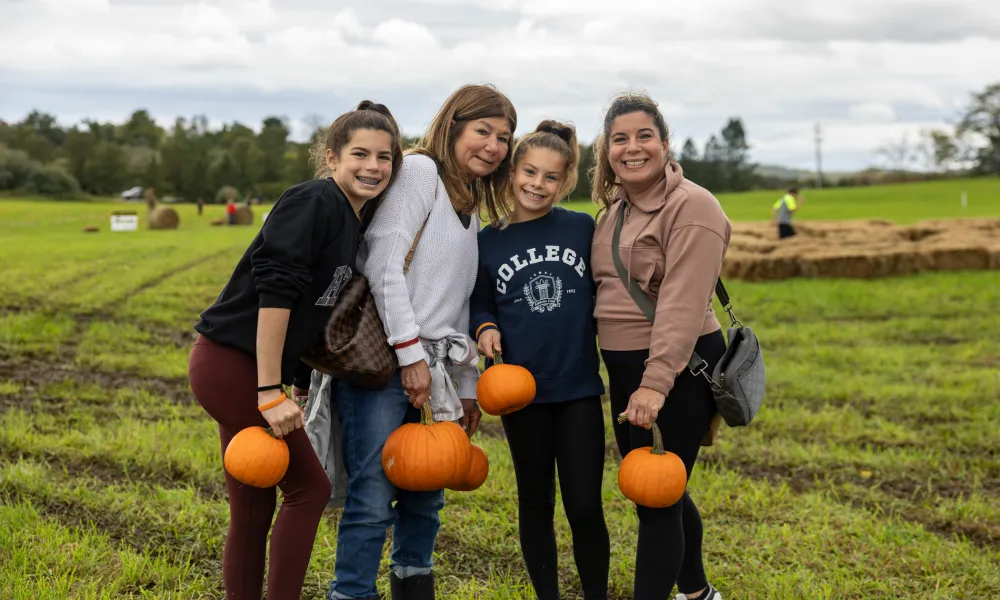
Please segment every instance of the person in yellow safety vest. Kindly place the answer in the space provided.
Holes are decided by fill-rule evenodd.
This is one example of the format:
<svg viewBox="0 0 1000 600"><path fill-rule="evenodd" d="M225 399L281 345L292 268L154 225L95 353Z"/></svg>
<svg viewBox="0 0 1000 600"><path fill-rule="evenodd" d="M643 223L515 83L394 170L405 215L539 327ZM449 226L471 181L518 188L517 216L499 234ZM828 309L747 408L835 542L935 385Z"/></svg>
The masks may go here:
<svg viewBox="0 0 1000 600"><path fill-rule="evenodd" d="M802 201L797 187L793 187L788 189L786 194L775 202L772 208L772 221L778 225L778 230L779 238L793 237L797 233L792 225L792 218L801 205Z"/></svg>

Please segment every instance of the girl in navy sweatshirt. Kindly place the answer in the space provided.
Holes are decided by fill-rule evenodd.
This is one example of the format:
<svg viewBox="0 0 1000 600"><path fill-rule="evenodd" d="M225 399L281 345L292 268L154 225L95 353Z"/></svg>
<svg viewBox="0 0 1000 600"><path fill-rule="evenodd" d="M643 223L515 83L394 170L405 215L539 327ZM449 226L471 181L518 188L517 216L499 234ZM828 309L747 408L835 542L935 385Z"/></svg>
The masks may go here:
<svg viewBox="0 0 1000 600"><path fill-rule="evenodd" d="M520 542L527 570L539 600L559 599L556 541L553 526L555 503L555 472L557 464L564 507L572 531L575 560L586 600L605 599L608 591L609 537L603 513L601 494L605 449L605 438L601 396L605 391L599 372L594 311L595 286L589 266L594 223L590 215L552 206L576 187L579 149L574 128L554 121L545 121L518 142L512 157L512 175L506 191L513 212L508 220L491 224L478 233L479 271L471 302L470 326L481 353L491 360L501 351L504 362L526 367L536 379L536 396L530 406L501 417L512 457L517 482Z"/></svg>
<svg viewBox="0 0 1000 600"><path fill-rule="evenodd" d="M354 268L363 223L367 223L403 161L398 126L386 106L366 101L335 120L315 150L318 178L292 186L278 199L261 229L242 256L214 304L202 313L189 363L190 386L197 400L218 425L223 453L235 434L251 426L269 427L288 444L289 464L283 480L277 484L284 496L270 536L267 600L288 600L300 598L319 520L331 494L331 486L303 427L303 412L282 388L309 370L301 368L300 357L316 344L330 315L335 286ZM225 473L231 517L221 565L227 598L261 598L269 533L276 504L276 489L247 486Z"/></svg>

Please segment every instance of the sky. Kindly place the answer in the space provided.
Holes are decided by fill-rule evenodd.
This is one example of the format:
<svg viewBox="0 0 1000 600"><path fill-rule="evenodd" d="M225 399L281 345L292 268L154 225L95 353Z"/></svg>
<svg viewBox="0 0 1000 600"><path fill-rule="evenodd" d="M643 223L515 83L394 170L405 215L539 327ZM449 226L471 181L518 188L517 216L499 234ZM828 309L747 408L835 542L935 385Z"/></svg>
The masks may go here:
<svg viewBox="0 0 1000 600"><path fill-rule="evenodd" d="M305 139L312 123L326 123L367 97L389 106L407 135L419 136L448 94L464 83L493 83L513 101L519 115L516 136L530 131L545 117L571 122L588 144L600 131L604 109L618 91L646 91L660 104L677 151L688 137L700 147L734 115L744 120L754 162L806 169L815 168L814 124L821 124L823 170L853 170L879 163L878 147L905 137L914 143L924 128L950 128L974 93L1000 80L1000 2L989 0L845 0L821 3L778 0L419 0L0 0L0 120L18 121L34 108L55 115L64 126L89 118L123 122L134 109L145 108L164 126L178 116L206 115L212 124L238 121L256 129L266 116L287 117L295 139Z"/></svg>

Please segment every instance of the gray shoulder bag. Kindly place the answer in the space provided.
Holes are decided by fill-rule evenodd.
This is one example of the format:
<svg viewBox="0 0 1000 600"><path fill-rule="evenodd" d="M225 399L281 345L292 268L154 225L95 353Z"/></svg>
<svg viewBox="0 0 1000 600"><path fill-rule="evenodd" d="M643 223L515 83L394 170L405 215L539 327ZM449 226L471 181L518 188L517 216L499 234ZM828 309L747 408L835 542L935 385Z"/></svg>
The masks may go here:
<svg viewBox="0 0 1000 600"><path fill-rule="evenodd" d="M706 372L709 364L694 351L687 367L693 375L703 377L710 383L717 406L723 418L730 427L749 425L761 407L765 391L765 369L762 350L756 337L750 327L746 327L733 314L731 301L721 279L716 283L716 294L732 322L732 326L728 328L728 347L710 375ZM612 254L614 263L621 280L640 309L650 322L654 321L656 304L642 289L637 281L628 274L619 256L619 243L625 210L619 208L612 243Z"/></svg>

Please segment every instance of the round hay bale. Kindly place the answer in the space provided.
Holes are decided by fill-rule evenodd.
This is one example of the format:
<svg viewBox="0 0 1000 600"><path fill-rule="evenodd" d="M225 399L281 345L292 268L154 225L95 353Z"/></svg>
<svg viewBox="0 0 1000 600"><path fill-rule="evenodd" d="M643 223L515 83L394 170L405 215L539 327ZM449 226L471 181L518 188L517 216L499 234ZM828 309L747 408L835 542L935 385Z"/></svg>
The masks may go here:
<svg viewBox="0 0 1000 600"><path fill-rule="evenodd" d="M177 229L180 221L178 214L174 209L167 207L158 207L149 212L148 221L150 229Z"/></svg>
<svg viewBox="0 0 1000 600"><path fill-rule="evenodd" d="M90 233L99 232L99 227L97 226L92 225L88 226L85 226L82 231L86 233Z"/></svg>
<svg viewBox="0 0 1000 600"><path fill-rule="evenodd" d="M254 216L251 207L246 205L237 206L236 213L236 225L249 225L253 224Z"/></svg>

